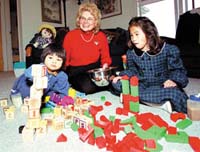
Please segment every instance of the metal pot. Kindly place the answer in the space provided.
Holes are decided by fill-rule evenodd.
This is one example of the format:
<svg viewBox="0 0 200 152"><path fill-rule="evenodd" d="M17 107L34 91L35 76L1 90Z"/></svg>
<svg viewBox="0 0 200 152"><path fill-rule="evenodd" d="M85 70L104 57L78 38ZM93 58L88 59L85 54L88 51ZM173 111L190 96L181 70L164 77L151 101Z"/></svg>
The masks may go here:
<svg viewBox="0 0 200 152"><path fill-rule="evenodd" d="M115 69L115 67L110 67L105 69L101 68L98 68L90 70L88 72L92 81L98 86L108 86L110 82L109 79L110 77L113 73L113 69Z"/></svg>

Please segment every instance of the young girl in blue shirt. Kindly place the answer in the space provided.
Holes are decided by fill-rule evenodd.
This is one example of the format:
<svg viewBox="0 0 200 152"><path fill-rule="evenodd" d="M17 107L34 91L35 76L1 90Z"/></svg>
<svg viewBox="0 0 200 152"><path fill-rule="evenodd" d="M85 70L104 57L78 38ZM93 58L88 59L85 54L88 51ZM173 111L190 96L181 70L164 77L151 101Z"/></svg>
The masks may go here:
<svg viewBox="0 0 200 152"><path fill-rule="evenodd" d="M42 64L46 66L46 75L48 79L48 83L47 88L44 89L44 92L43 97L49 95L47 96L51 96L54 92L62 97L68 95L68 91L69 87L68 77L66 73L61 70L64 68L65 60L66 57L64 49L54 43L48 46L44 49L42 54L41 57ZM15 94L20 93L22 97L23 98L30 97L30 88L33 83L33 78L31 74L32 68L32 66L25 70L25 71L15 82L12 88L11 93L11 94Z"/></svg>
<svg viewBox="0 0 200 152"><path fill-rule="evenodd" d="M129 24L130 42L130 48L127 52L127 69L121 72L120 72L119 76L115 77L112 82L114 88L120 92L121 92L121 82L119 81L123 75L132 76L137 76L139 80L139 95L140 101L159 104L165 103L166 101L170 101L174 111L187 113L187 102L186 102L188 98L183 89L188 83L188 79L186 75L187 74L180 57L179 50L175 45L170 45L160 39L157 29L153 22L146 17L135 17L130 20Z"/></svg>

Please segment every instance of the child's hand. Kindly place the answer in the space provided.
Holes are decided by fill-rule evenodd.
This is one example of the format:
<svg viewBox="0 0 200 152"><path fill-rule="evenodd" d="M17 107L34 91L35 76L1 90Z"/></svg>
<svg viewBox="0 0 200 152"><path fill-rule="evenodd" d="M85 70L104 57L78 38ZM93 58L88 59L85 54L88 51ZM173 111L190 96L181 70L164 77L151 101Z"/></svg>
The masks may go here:
<svg viewBox="0 0 200 152"><path fill-rule="evenodd" d="M114 77L112 80L113 83L118 83L116 82L122 78L121 76L116 76L118 77Z"/></svg>
<svg viewBox="0 0 200 152"><path fill-rule="evenodd" d="M177 85L174 81L170 80L166 80L163 84L164 88L176 87Z"/></svg>
<svg viewBox="0 0 200 152"><path fill-rule="evenodd" d="M104 63L102 67L102 68L104 71L107 67L108 69L108 64L106 63Z"/></svg>
<svg viewBox="0 0 200 152"><path fill-rule="evenodd" d="M33 44L35 48L37 48L39 44L40 43L36 42Z"/></svg>

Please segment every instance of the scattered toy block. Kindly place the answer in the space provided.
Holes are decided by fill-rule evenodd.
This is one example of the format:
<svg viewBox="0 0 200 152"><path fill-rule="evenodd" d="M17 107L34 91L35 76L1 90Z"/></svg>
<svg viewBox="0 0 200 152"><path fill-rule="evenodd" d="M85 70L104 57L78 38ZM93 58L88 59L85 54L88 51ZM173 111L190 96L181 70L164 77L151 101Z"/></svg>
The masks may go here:
<svg viewBox="0 0 200 152"><path fill-rule="evenodd" d="M79 128L81 129L85 129L85 130L86 131L81 134L79 134L80 139L84 142L89 138L89 136L93 134L94 130L92 127L88 127L90 128L87 130L85 128Z"/></svg>
<svg viewBox="0 0 200 152"><path fill-rule="evenodd" d="M11 95L11 100L13 104L14 105L18 108L21 107L21 106L23 102L22 98L20 93L15 94Z"/></svg>
<svg viewBox="0 0 200 152"><path fill-rule="evenodd" d="M22 131L22 138L24 142L33 142L34 140L34 133L35 133L34 129L28 128L29 127L24 127Z"/></svg>
<svg viewBox="0 0 200 152"><path fill-rule="evenodd" d="M195 152L200 152L200 145L199 147L200 143L200 138L191 136L189 138L189 143L192 148Z"/></svg>
<svg viewBox="0 0 200 152"><path fill-rule="evenodd" d="M97 137L95 138L96 142L96 146L97 145L99 149L105 148L106 146L106 139L102 136Z"/></svg>
<svg viewBox="0 0 200 152"><path fill-rule="evenodd" d="M167 142L182 143L188 143L189 142L189 138L187 134L184 132L180 132L182 131L176 133L178 134L175 135L171 135L167 134L166 133L165 138Z"/></svg>
<svg viewBox="0 0 200 152"><path fill-rule="evenodd" d="M167 133L170 134L177 134L177 128L172 126L169 126L167 129Z"/></svg>
<svg viewBox="0 0 200 152"><path fill-rule="evenodd" d="M66 142L67 140L67 138L63 133L59 135L56 141L57 142Z"/></svg>
<svg viewBox="0 0 200 152"><path fill-rule="evenodd" d="M14 111L10 109L9 109L5 111L5 115L7 120L15 119L14 118Z"/></svg>
<svg viewBox="0 0 200 152"><path fill-rule="evenodd" d="M27 121L27 127L31 129L39 128L40 126L40 118L29 118Z"/></svg>
<svg viewBox="0 0 200 152"><path fill-rule="evenodd" d="M57 117L53 119L53 128L56 130L60 130L64 129L64 119L61 117Z"/></svg>
<svg viewBox="0 0 200 152"><path fill-rule="evenodd" d="M23 104L21 107L21 111L22 113L26 113L27 115L28 111L28 106Z"/></svg>
<svg viewBox="0 0 200 152"><path fill-rule="evenodd" d="M191 125L192 123L192 121L188 119L183 119L185 120L179 121L176 125L176 127L180 129L184 129Z"/></svg>
<svg viewBox="0 0 200 152"><path fill-rule="evenodd" d="M186 117L187 116L183 113L179 112L175 113L171 113L170 117L172 121L176 122L177 120L181 119L185 119Z"/></svg>
<svg viewBox="0 0 200 152"><path fill-rule="evenodd" d="M0 105L1 107L5 107L8 106L8 99L6 98L2 98L4 99L0 99Z"/></svg>
<svg viewBox="0 0 200 152"><path fill-rule="evenodd" d="M156 143L154 139L146 139L145 142L146 147L148 148L155 149L156 147Z"/></svg>

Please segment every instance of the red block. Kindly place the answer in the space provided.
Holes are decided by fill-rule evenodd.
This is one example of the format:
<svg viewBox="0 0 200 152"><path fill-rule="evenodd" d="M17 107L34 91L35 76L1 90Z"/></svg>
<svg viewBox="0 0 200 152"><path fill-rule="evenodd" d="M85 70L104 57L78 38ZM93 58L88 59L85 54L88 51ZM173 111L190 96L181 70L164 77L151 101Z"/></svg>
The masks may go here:
<svg viewBox="0 0 200 152"><path fill-rule="evenodd" d="M195 137L189 136L189 143L192 148L195 152L200 152L200 145L199 147L200 143L200 139L197 137Z"/></svg>
<svg viewBox="0 0 200 152"><path fill-rule="evenodd" d="M134 76L130 78L130 85L133 86L138 86L138 80L137 76Z"/></svg>
<svg viewBox="0 0 200 152"><path fill-rule="evenodd" d="M177 128L172 126L169 126L167 129L168 134L175 134L173 135L177 134Z"/></svg>
<svg viewBox="0 0 200 152"><path fill-rule="evenodd" d="M90 114L94 116L99 112L103 110L103 106L97 106L91 105L90 108Z"/></svg>
<svg viewBox="0 0 200 152"><path fill-rule="evenodd" d="M57 138L57 142L66 142L67 141L67 137L63 134L62 134Z"/></svg>
<svg viewBox="0 0 200 152"><path fill-rule="evenodd" d="M88 144L93 145L95 145L95 141L94 134L93 133L89 135L88 140Z"/></svg>
<svg viewBox="0 0 200 152"><path fill-rule="evenodd" d="M97 147L101 149L102 148L106 147L106 139L102 136L98 137L96 139L96 145L99 146Z"/></svg>
<svg viewBox="0 0 200 152"><path fill-rule="evenodd" d="M122 113L122 108L118 107L117 109L116 107L116 114L121 115Z"/></svg>
<svg viewBox="0 0 200 152"><path fill-rule="evenodd" d="M123 75L125 76L122 76L122 80L129 80L129 77L127 75Z"/></svg>
<svg viewBox="0 0 200 152"><path fill-rule="evenodd" d="M145 140L146 147L149 148L155 149L156 147L156 143L154 139L149 139Z"/></svg>
<svg viewBox="0 0 200 152"><path fill-rule="evenodd" d="M181 119L185 119L186 117L187 116L183 113L179 112L175 113L171 113L170 117L172 121L176 122L177 120Z"/></svg>
<svg viewBox="0 0 200 152"><path fill-rule="evenodd" d="M112 103L108 101L107 100L104 104L105 106L109 106L113 104Z"/></svg>
<svg viewBox="0 0 200 152"><path fill-rule="evenodd" d="M79 134L79 138L84 142L86 141L93 132L95 130L91 127L89 127L89 129L84 131L84 133L83 134Z"/></svg>

